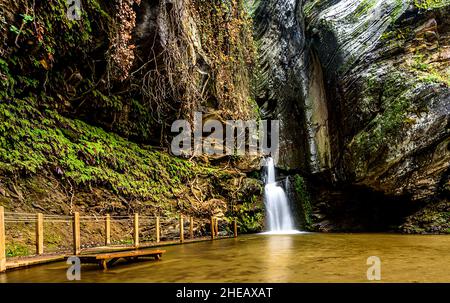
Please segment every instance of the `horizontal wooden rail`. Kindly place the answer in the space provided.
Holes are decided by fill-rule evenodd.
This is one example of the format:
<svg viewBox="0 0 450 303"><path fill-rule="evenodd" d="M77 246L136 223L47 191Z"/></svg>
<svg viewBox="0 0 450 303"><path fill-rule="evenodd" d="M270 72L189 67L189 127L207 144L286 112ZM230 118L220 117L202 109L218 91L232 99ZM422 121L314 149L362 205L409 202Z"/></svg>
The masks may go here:
<svg viewBox="0 0 450 303"><path fill-rule="evenodd" d="M179 225L179 242L183 243L195 240L195 229L199 224L193 216L186 217L189 223L186 223L189 229L188 235L189 241L185 238L185 218L181 213L178 217L142 216L137 213L126 216L115 216L108 214L101 216L95 216L81 215L77 211L71 216L36 213L23 213L5 212L4 207L0 207L0 272L6 271L6 251L5 224L9 222L12 223L34 223L35 227L35 237L36 255L43 255L45 250L44 247L44 223L66 222L71 223L73 240L72 247L72 251L74 255L80 255L82 250L81 239L81 223L98 222L104 225L104 246L112 246L111 236L113 229L110 227L118 222L131 222L132 226L132 239L133 245L136 249L140 247L140 225L149 224L154 228L154 233L152 237L152 242L157 246L161 241L162 236L167 237L162 232L161 217L163 224L169 223L173 226ZM211 240L216 240L219 236L219 219L211 215L209 222L211 236ZM235 238L238 237L238 228L236 218L226 230L232 234ZM198 227L201 231L209 223L204 219L197 219L204 224ZM176 240L167 240L167 238L163 238L165 242L171 243ZM98 245L89 249L99 249L102 245ZM167 218L172 219L167 222Z"/></svg>

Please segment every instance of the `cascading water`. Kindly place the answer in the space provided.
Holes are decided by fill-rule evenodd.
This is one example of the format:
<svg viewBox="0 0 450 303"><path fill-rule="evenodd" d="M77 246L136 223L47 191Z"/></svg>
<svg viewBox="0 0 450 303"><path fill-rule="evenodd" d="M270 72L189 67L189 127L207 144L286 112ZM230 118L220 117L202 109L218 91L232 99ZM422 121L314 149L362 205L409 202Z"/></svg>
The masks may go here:
<svg viewBox="0 0 450 303"><path fill-rule="evenodd" d="M275 166L272 158L267 158L266 160L267 172L265 190L265 200L268 226L268 234L284 234L299 233L294 228L294 222L289 205L288 199L286 194L282 187L278 186L275 177Z"/></svg>

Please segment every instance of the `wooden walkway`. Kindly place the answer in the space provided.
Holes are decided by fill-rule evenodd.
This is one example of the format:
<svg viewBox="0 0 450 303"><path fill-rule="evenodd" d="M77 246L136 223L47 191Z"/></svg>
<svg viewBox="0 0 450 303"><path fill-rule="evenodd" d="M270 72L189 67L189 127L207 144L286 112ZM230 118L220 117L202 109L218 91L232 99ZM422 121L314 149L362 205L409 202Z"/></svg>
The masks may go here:
<svg viewBox="0 0 450 303"><path fill-rule="evenodd" d="M112 266L121 259L124 259L129 262L132 261L136 261L141 258L148 258L150 257L156 260L161 260L162 254L166 252L165 250L134 250L132 251L126 251L111 253L107 253L87 255L82 255L78 256L82 264L97 264L105 270Z"/></svg>
<svg viewBox="0 0 450 303"><path fill-rule="evenodd" d="M68 253L60 253L58 254L35 256L11 258L7 259L6 266L6 271L22 269L28 267L63 261L68 257ZM106 246L83 249L80 257L91 255L130 251L136 251L136 248L132 245L118 245L116 246ZM180 240L174 240L172 241L168 241L156 243L155 242L141 243L139 249L163 247L168 246L181 245ZM200 238L185 240L184 244L212 241L209 236ZM216 237L216 240L233 238L233 236L222 236L220 237ZM97 265L98 261L93 263Z"/></svg>
<svg viewBox="0 0 450 303"><path fill-rule="evenodd" d="M155 220L155 231L156 241L140 243L140 217L138 213L126 216L112 216L108 213L100 218L96 216L80 216L80 212L74 212L72 216L47 215L40 213L29 213L5 212L3 206L0 206L0 273L13 269L17 269L42 264L64 260L69 251L63 251L56 253L44 254L44 222L56 222L71 223L73 240L72 243L72 252L71 256L96 256L103 253L108 253L130 251L135 251L139 249L172 245L183 244L206 241L218 239L231 238L228 236L219 236L219 218L212 216L208 222L203 218L201 222L205 228L209 223L210 237L195 238L194 231L194 217L189 217L189 239L185 239L186 234L185 232L184 215L180 214L178 218L179 238L169 241L161 242L161 217L157 216L143 216L147 224L149 220ZM25 257L7 258L6 251L5 223L35 223L35 237L36 252L34 256ZM104 221L104 246L83 249L81 243L81 222L101 222ZM121 221L132 221L132 232L133 236L132 245L111 245L111 228L112 218L114 222ZM237 238L237 218L232 221L233 226L232 228L234 237ZM160 253L155 256L160 257ZM85 261L90 258L86 257Z"/></svg>
<svg viewBox="0 0 450 303"><path fill-rule="evenodd" d="M206 237L201 237L192 239L188 239L181 243L178 239L160 242L141 242L137 248L133 245L119 245L99 246L92 248L86 248L82 250L82 253L89 254L89 253L93 254L105 252L122 251L136 249L151 248L163 247L194 243L203 242L208 242L212 239L208 236L204 236ZM216 236L214 240L229 239L234 238L232 236Z"/></svg>
<svg viewBox="0 0 450 303"><path fill-rule="evenodd" d="M58 255L48 255L27 257L15 258L10 260L8 259L6 263L6 270L12 270L39 265L56 262L63 261L65 258L65 256L60 254Z"/></svg>

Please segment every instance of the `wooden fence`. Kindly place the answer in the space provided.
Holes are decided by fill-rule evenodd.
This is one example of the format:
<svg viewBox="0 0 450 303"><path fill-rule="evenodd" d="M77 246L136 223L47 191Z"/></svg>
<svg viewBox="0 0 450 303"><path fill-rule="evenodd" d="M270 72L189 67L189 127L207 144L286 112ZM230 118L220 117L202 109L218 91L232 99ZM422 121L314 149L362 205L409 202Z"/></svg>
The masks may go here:
<svg viewBox="0 0 450 303"><path fill-rule="evenodd" d="M44 255L44 223L63 223L70 224L73 238L71 247L73 255L79 255L82 251L82 240L81 235L83 222L102 222L103 228L104 246L112 246L112 231L111 227L114 222L118 222L132 219L132 247L138 249L141 245L140 229L144 226L140 222L141 217L144 223L150 223L154 224L154 244L162 243L161 238L161 226L163 217L159 216L141 216L136 213L132 216L112 216L109 214L100 217L96 216L81 216L77 211L71 216L45 215L41 213L34 214L28 213L5 213L4 208L0 206L0 272L6 271L6 238L5 227L6 223L34 223L35 227L35 251L36 255ZM187 240L195 240L194 227L194 223L196 218L179 215L177 219L178 221L179 242L183 244ZM212 216L209 220L210 232L209 230L211 240L219 238L219 219ZM232 234L235 238L238 236L237 223L235 218L230 229ZM186 239L185 223L188 223L188 227L189 231ZM198 220L206 220L197 218Z"/></svg>

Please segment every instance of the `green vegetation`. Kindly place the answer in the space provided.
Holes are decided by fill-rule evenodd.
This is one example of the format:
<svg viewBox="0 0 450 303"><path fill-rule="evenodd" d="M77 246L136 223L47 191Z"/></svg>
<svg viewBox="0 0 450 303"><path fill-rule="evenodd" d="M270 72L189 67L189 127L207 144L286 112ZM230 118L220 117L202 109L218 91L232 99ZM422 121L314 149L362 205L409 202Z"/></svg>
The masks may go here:
<svg viewBox="0 0 450 303"><path fill-rule="evenodd" d="M262 183L253 176L254 179L246 179L243 184L243 186L236 195L236 200L238 203L228 210L226 215L228 220L231 223L236 217L240 231L241 232L248 233L264 231L264 221L265 217L264 214L265 210L262 198L262 192L263 190Z"/></svg>
<svg viewBox="0 0 450 303"><path fill-rule="evenodd" d="M26 1L19 1L18 5L24 12L17 14L21 17L18 22L9 25L10 30L13 35L12 39L8 39L8 48L3 50L7 55L2 60L2 68L0 72L0 76L9 80L2 82L0 87L3 92L9 91L11 96L25 95L31 90L36 89L38 85L27 85L26 80L37 81L40 89L51 89L55 83L60 86L63 74L55 73L54 82L44 81L46 76L51 76L47 72L55 66L71 61L76 62L86 58L87 52L92 49L92 42L94 35L104 33L108 26L108 15L95 0L90 0L83 4L83 11L82 20L76 21L69 20L66 16L67 9L65 0L50 0L36 5L33 10ZM28 54L24 55L19 51L24 48L28 48Z"/></svg>
<svg viewBox="0 0 450 303"><path fill-rule="evenodd" d="M11 179L24 178L42 173L54 175L64 184L72 185L79 189L106 188L114 194L129 200L139 200L151 207L160 209L163 213L184 210L190 212L197 207L192 205L194 198L206 202L210 199L219 199L227 202L223 205L211 205L212 209L195 210L198 216L209 216L211 211L220 210L230 204L235 206L228 209L227 216L238 219L241 232L256 232L262 230L264 222L264 209L261 203L260 188L253 183L251 194L231 181L239 176L236 172L193 162L171 156L167 153L148 146L136 144L125 139L116 134L107 132L100 128L89 125L82 121L67 118L48 108L37 109L38 105L32 98L22 100L16 99L0 103L0 174ZM54 243L61 243L60 239L48 234L47 244L52 248ZM193 188L198 189L198 180L202 183L200 192L192 193Z"/></svg>
<svg viewBox="0 0 450 303"><path fill-rule="evenodd" d="M426 71L430 68L429 64L425 63L423 59L425 55L421 54L416 56L412 67L422 71Z"/></svg>
<svg viewBox="0 0 450 303"><path fill-rule="evenodd" d="M135 16L128 4L118 5L108 0L88 0L83 2L81 20L69 20L66 15L67 5L65 0L40 1L34 5L28 0L19 0L13 7L17 9L0 24L0 55L0 99L15 98L24 99L31 96L60 113L69 113L78 119L141 142L163 143L168 140L165 131L167 120L179 118L180 113L188 117L193 109L211 103L228 118L254 118L258 111L251 102L250 81L252 64L256 55L252 35L252 20L243 8L243 0L212 1L196 0L189 6L188 13L196 23L197 31L192 33L192 25L173 11L167 12L172 28L168 28L169 43L161 54L155 54L159 61L155 63L158 67L151 66L150 62L137 62L133 51L136 46L122 40L131 36ZM210 75L206 82L192 57L205 57ZM133 63L142 64L141 68L131 71ZM123 79L128 72L136 72L133 76Z"/></svg>
<svg viewBox="0 0 450 303"><path fill-rule="evenodd" d="M376 159L378 154L386 151L385 143L399 134L404 127L408 124L414 123L413 119L408 118L409 113L419 113L426 110L426 105L424 100L411 100L413 90L419 87L431 84L435 85L443 84L450 85L450 73L439 71L430 64L426 62L424 55L416 55L411 65L405 65L405 71L399 70L388 73L382 76L367 74L363 90L363 95L366 99L365 104L379 104L383 110L383 114L378 114L373 118L365 129L356 135L350 146L356 150L357 157L361 157L359 163L366 163L370 159ZM367 169L367 167L358 169ZM383 81L379 80L383 77Z"/></svg>
<svg viewBox="0 0 450 303"><path fill-rule="evenodd" d="M441 83L445 84L450 87L450 68L446 68L448 70L440 71L435 68L430 64L426 62L425 54L418 54L414 56L414 61L411 67L416 70L419 74L419 80L428 83Z"/></svg>
<svg viewBox="0 0 450 303"><path fill-rule="evenodd" d="M27 0L19 0L15 6L17 10L5 23L10 30L9 34L0 34L0 42L2 42L0 64L0 99L16 98L23 99L31 97L38 100L39 105L44 105L59 112L69 112L74 116L89 123L97 125L125 136L149 140L152 136L159 135L159 130L153 118L150 106L143 106L142 102L138 102L139 96L134 89L126 90L114 77L114 73L117 69L113 57L117 52L115 46L117 37L121 35L117 8L112 2L103 0L89 0L82 3L81 20L71 20L67 18L67 1L61 0L40 1L33 5Z"/></svg>
<svg viewBox="0 0 450 303"><path fill-rule="evenodd" d="M306 186L304 178L300 175L299 176L298 174L294 176L294 187L297 197L299 200L303 213L305 225L306 230L313 230L312 212L311 199L308 191Z"/></svg>
<svg viewBox="0 0 450 303"><path fill-rule="evenodd" d="M244 230L256 230L261 226L263 210L256 206L253 195L239 197L239 202L232 201L239 190L230 180L241 176L236 172L177 158L162 150L149 145L167 146L169 138L166 132L170 122L186 114L188 108L213 107L221 117L242 119L259 117L259 108L251 95L249 81L255 55L252 34L252 20L243 8L243 0L212 1L196 0L183 8L189 16L179 14L177 9L166 6L161 18L167 18L168 44L154 47L162 52L150 60L145 53L139 60L133 54L140 46L127 44L123 37L131 37L136 15L131 7L140 1L124 1L119 4L105 0L84 0L80 20L67 19L67 4L65 0L36 1L20 0L10 5L0 23L0 173L5 180L20 183L35 178L56 177L63 187L73 188L77 193L75 199L98 188L108 190L112 196L119 196L124 203L138 201L147 207L159 209L163 212L176 210L197 211L199 216L215 210L192 206L215 199L231 203L246 203L240 211L243 217L242 225ZM127 79L118 78L117 70L128 68ZM245 212L261 212L254 222ZM83 208L85 202L77 201L76 206ZM116 52L125 49L126 56ZM40 192L39 185L31 193ZM3 16L4 6L0 5L0 12ZM234 214L238 207L228 211ZM205 70L209 75L207 80L204 74Z"/></svg>
<svg viewBox="0 0 450 303"><path fill-rule="evenodd" d="M418 8L423 9L425 10L438 8L443 7L450 4L450 0L414 0L414 5Z"/></svg>
<svg viewBox="0 0 450 303"><path fill-rule="evenodd" d="M54 226L51 226L54 228L49 228L47 232L45 233L45 237L44 241L46 250L50 251L54 251L61 250L62 246L62 242L63 243L67 246L66 237L68 235L62 235L60 230Z"/></svg>
<svg viewBox="0 0 450 303"><path fill-rule="evenodd" d="M409 28L396 28L396 29L383 33L380 38L382 40L386 40L392 43L395 42L401 41L407 39L412 32L413 31Z"/></svg>
<svg viewBox="0 0 450 303"><path fill-rule="evenodd" d="M173 193L192 178L199 175L208 176L226 177L226 173L221 170L203 166L199 166L187 161L172 157L165 153L143 146L128 141L115 134L106 132L100 128L91 126L81 121L68 119L49 109L41 111L37 110L37 104L31 99L0 102L0 172L11 175L16 174L28 175L34 174L43 169L50 169L62 178L80 186L102 185L116 193L129 197L138 197L157 201L166 197L172 197Z"/></svg>
<svg viewBox="0 0 450 303"><path fill-rule="evenodd" d="M253 21L250 15L249 8L245 6L245 1L239 0L194 0L196 15L199 19L197 24L201 33L201 46L209 59L214 70L214 76L215 80L214 87L206 98L220 100L220 109L229 117L250 119L258 117L256 102L252 102L250 89L251 73L256 57L256 50L253 38Z"/></svg>
<svg viewBox="0 0 450 303"><path fill-rule="evenodd" d="M24 245L20 244L11 243L7 243L6 248L6 256L9 257L17 257L28 256L30 253L28 247Z"/></svg>
<svg viewBox="0 0 450 303"><path fill-rule="evenodd" d="M436 203L432 203L412 216L407 218L405 223L400 227L403 232L410 233L424 234L435 233L446 234L450 233L450 212L446 211L448 202L444 200Z"/></svg>
<svg viewBox="0 0 450 303"><path fill-rule="evenodd" d="M240 206L237 214L237 219L240 232L245 233L250 233L259 232L264 229L264 207L260 206L255 203L251 202L250 203L246 202Z"/></svg>
<svg viewBox="0 0 450 303"><path fill-rule="evenodd" d="M121 239L117 241L116 240L116 244L123 245L131 245L133 244L133 240L131 239Z"/></svg>
<svg viewBox="0 0 450 303"><path fill-rule="evenodd" d="M306 2L303 7L303 11L305 15L309 17L310 16L312 12L316 7L317 6L321 4L322 0L309 0L311 1L306 1Z"/></svg>
<svg viewBox="0 0 450 303"><path fill-rule="evenodd" d="M403 0L396 0L396 5L392 12L390 14L390 18L392 23L394 24L399 18L407 7L407 5L405 5Z"/></svg>
<svg viewBox="0 0 450 303"><path fill-rule="evenodd" d="M406 116L411 104L407 95L408 89L413 87L414 83L405 78L403 74L398 72L393 72L381 84L376 76L369 76L366 83L365 92L367 96L377 96L381 93L382 102L385 109L383 115L377 115L371 122L368 127L356 136L352 144L356 144L361 155L371 155L379 151L386 141L386 137L391 135L397 131L399 131L404 123ZM376 102L375 99L370 102Z"/></svg>
<svg viewBox="0 0 450 303"><path fill-rule="evenodd" d="M352 15L352 18L358 19L365 15L374 7L377 2L377 0L363 0L358 6Z"/></svg>

